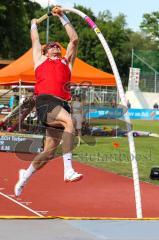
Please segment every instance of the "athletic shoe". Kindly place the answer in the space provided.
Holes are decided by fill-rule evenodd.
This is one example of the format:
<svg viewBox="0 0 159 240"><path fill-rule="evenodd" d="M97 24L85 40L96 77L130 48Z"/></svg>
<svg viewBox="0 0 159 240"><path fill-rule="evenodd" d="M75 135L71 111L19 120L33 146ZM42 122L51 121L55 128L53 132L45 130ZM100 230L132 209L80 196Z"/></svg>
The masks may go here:
<svg viewBox="0 0 159 240"><path fill-rule="evenodd" d="M76 172L72 169L71 169L67 171L64 176L64 181L67 182L72 182L81 180L83 178L83 174L78 173Z"/></svg>
<svg viewBox="0 0 159 240"><path fill-rule="evenodd" d="M20 195L23 189L23 188L27 181L26 182L25 174L26 170L22 169L19 171L19 179L15 186L14 191L15 195L18 196Z"/></svg>

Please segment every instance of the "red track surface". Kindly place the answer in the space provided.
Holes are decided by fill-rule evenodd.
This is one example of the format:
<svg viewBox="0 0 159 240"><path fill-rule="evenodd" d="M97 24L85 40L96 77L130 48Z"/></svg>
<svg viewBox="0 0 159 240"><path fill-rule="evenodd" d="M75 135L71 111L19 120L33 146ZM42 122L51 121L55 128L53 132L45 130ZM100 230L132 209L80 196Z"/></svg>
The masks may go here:
<svg viewBox="0 0 159 240"><path fill-rule="evenodd" d="M74 162L74 168L85 175L81 181L73 183L65 183L63 180L63 163L61 158L50 161L42 170L41 170L34 174L31 179L25 187L21 196L17 200L14 196L10 196L19 202L28 202L27 206L35 211L48 211L45 213L41 212L46 216L59 216L82 217L104 217L127 218L136 217L133 183L132 179L124 177L108 172L82 164ZM26 168L31 162L20 160L21 159L32 159L32 155L21 154L19 159L14 153L4 153L0 152L0 192L7 195L13 195L13 189L18 177L18 170L21 168ZM159 209L158 205L159 193L159 187L145 183L141 183L143 214L144 217L159 217ZM36 216L35 214L13 202L1 195L0 196L0 216Z"/></svg>

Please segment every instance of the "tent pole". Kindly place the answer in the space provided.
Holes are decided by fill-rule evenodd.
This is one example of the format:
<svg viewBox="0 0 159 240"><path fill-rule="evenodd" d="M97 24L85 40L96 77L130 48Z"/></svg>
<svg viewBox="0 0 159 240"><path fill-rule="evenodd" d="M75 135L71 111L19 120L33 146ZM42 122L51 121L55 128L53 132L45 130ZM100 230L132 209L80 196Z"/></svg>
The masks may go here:
<svg viewBox="0 0 159 240"><path fill-rule="evenodd" d="M49 17L47 18L46 31L46 43L50 42L49 41ZM48 0L48 5L47 9L48 9L47 11L49 14L50 10L50 1Z"/></svg>
<svg viewBox="0 0 159 240"><path fill-rule="evenodd" d="M115 109L115 129L116 127L115 132L115 138L118 138L117 125L117 115L118 101L118 90L116 93L116 98L115 102L116 100Z"/></svg>
<svg viewBox="0 0 159 240"><path fill-rule="evenodd" d="M91 100L91 90L92 89L88 88L88 96L89 94L88 101L89 99L88 106L88 114L89 112L88 118L88 122L90 126L90 114Z"/></svg>
<svg viewBox="0 0 159 240"><path fill-rule="evenodd" d="M19 81L19 132L21 132L21 78Z"/></svg>

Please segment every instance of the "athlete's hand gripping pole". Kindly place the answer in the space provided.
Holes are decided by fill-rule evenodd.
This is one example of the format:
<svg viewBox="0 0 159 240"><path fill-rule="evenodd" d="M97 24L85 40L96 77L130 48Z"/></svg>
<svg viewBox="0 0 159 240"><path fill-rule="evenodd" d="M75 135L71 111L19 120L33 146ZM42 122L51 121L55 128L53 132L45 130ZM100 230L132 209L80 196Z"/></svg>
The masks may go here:
<svg viewBox="0 0 159 240"><path fill-rule="evenodd" d="M37 24L38 24L45 20L50 16L53 14L50 12L49 12L45 14L41 17L37 19Z"/></svg>
<svg viewBox="0 0 159 240"><path fill-rule="evenodd" d="M54 6L51 11L45 14L41 17L37 19L37 24L38 24L47 19L49 16L59 14L57 15L62 15L63 13L63 9L59 6Z"/></svg>

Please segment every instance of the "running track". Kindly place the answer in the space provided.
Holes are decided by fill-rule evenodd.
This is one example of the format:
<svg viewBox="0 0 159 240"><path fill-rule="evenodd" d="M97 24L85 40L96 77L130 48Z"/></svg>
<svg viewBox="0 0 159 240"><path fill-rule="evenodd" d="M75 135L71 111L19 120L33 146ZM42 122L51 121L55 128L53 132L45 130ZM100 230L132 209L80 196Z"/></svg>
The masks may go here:
<svg viewBox="0 0 159 240"><path fill-rule="evenodd" d="M50 161L45 167L38 172L34 174L30 181L25 187L22 194L19 198L15 198L13 190L18 177L18 170L21 168L25 168L31 163L25 160L32 159L33 156L29 154L21 154L17 156L13 153L6 153L0 152L0 216L44 216L87 217L126 218L136 218L133 185L132 179L108 172L92 167L74 161L74 168L85 175L81 181L73 183L65 183L63 180L63 166L62 159L60 158ZM143 208L143 216L146 218L151 218L159 217L159 205L158 201L159 197L159 187L146 183L141 183L142 200Z"/></svg>

